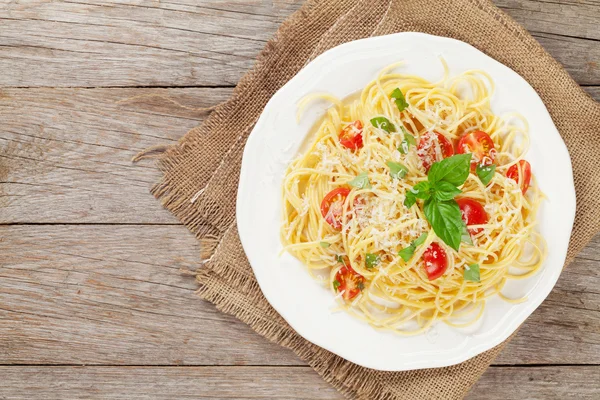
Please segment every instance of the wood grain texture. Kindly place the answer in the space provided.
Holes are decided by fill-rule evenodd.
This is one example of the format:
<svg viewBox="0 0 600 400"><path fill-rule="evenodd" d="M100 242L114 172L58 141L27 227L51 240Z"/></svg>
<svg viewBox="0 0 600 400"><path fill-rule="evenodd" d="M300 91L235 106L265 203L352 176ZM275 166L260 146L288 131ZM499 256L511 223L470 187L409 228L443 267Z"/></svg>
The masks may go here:
<svg viewBox="0 0 600 400"><path fill-rule="evenodd" d="M193 108L213 106L225 100L232 91L228 88L155 89L0 89L0 223L177 223L176 219L161 206L149 193L149 188L160 178L160 172L148 161L133 164L131 160L134 155L149 146L174 143L186 132L200 123L206 114Z"/></svg>
<svg viewBox="0 0 600 400"><path fill-rule="evenodd" d="M139 400L144 399L264 399L340 399L344 398L308 367L136 367L52 367L24 366L20 367L0 367L0 375L3 379L0 389L0 398L8 400L27 400L35 398L68 400L90 398ZM600 366L576 367L550 367L490 367L467 396L465 400L522 400L526 399L563 400L567 399L596 400L598 394L596 382L600 381Z"/></svg>
<svg viewBox="0 0 600 400"><path fill-rule="evenodd" d="M240 321L216 311L213 306L194 297L196 283L192 277L182 275L179 269L194 269L197 264L199 247L196 240L183 226L89 225L58 225L20 226L0 226L0 282L0 363L28 364L193 365L303 365L291 352L265 340ZM527 321L496 362L499 364L600 364L600 268L600 236L598 236L564 272L557 286L546 301Z"/></svg>
<svg viewBox="0 0 600 400"><path fill-rule="evenodd" d="M276 365L299 364L298 359L289 351L266 340L237 319L219 312L212 305L197 298L194 293L197 286L194 277L182 275L181 269L194 269L198 266L199 244L183 225L154 226L118 225L42 225L38 226L0 226L0 358L0 364L57 364L172 365L192 364L201 365Z"/></svg>
<svg viewBox="0 0 600 400"><path fill-rule="evenodd" d="M22 2L5 0L6 5L0 11L0 86L9 87L37 86L54 87L143 86L232 86L253 65L254 59L285 17L300 7L302 1L216 1L200 3L189 0L165 1L148 0L106 1L89 0L56 2L41 0ZM496 0L497 5L526 27L555 58L560 61L580 84L600 84L600 57L598 19L600 7L595 1L569 1L564 3L542 0Z"/></svg>

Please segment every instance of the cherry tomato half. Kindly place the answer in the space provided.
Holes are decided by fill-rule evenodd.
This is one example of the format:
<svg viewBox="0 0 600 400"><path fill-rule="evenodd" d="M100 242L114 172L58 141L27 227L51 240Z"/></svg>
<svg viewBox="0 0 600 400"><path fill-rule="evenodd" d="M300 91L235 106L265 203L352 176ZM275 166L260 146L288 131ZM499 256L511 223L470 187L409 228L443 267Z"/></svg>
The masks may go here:
<svg viewBox="0 0 600 400"><path fill-rule="evenodd" d="M339 140L341 145L347 148L352 150L356 150L363 147L363 141L362 134L363 126L361 120L357 120L343 128L339 135Z"/></svg>
<svg viewBox="0 0 600 400"><path fill-rule="evenodd" d="M452 143L443 135L437 132L427 132L420 138L417 150L417 153L421 159L424 168L427 172L432 164L450 156L454 155L454 151Z"/></svg>
<svg viewBox="0 0 600 400"><path fill-rule="evenodd" d="M530 185L531 179L531 166L529 162L525 160L521 160L516 164L515 164L509 168L506 174L507 177L517 182L520 186L523 194L527 191Z"/></svg>
<svg viewBox="0 0 600 400"><path fill-rule="evenodd" d="M463 221L465 222L467 226L472 225L477 225L486 224L488 221L488 216L483 207L480 203L470 198L460 198L456 200L460 208ZM484 229L482 228L471 228L467 230L471 233L469 234L476 235Z"/></svg>
<svg viewBox="0 0 600 400"><path fill-rule="evenodd" d="M350 191L350 188L339 187L329 192L323 199L321 205L321 212L326 221L336 230L341 230L342 224L343 206Z"/></svg>
<svg viewBox="0 0 600 400"><path fill-rule="evenodd" d="M471 171L475 172L478 164L483 165L493 165L496 154L494 143L490 136L486 133L482 131L475 131L466 134L460 138L457 147L457 151L459 154L472 153L471 167Z"/></svg>
<svg viewBox="0 0 600 400"><path fill-rule="evenodd" d="M364 277L355 271L353 269L348 263L345 263L335 275L335 279L339 284L337 287L337 291L341 293L343 292L342 297L347 301L351 300L358 295L364 286Z"/></svg>
<svg viewBox="0 0 600 400"><path fill-rule="evenodd" d="M443 275L447 268L448 262L446 253L438 243L434 242L424 251L423 255L423 259L425 263L425 270L428 276L428 280L434 280L438 278Z"/></svg>

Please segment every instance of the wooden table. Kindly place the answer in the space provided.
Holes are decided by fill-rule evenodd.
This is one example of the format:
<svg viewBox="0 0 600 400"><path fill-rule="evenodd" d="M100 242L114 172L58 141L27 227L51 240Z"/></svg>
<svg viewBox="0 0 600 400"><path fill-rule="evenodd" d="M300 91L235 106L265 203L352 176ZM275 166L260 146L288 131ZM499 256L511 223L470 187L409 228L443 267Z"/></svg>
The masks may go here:
<svg viewBox="0 0 600 400"><path fill-rule="evenodd" d="M172 143L205 118L196 108L210 106L226 100L235 85L284 18L299 7L300 1L134 0L123 2L97 0L49 1L1 1L0 14L0 399L63 398L295 398L325 399L341 397L295 355L255 334L249 327L194 296L195 280L180 273L181 268L197 269L200 249L194 237L147 192L160 175L150 161L133 166L130 160L138 151L156 144ZM600 399L600 235L584 250L562 276L556 288L475 387L468 399ZM496 0L496 4L523 24L593 97L600 100L600 0Z"/></svg>

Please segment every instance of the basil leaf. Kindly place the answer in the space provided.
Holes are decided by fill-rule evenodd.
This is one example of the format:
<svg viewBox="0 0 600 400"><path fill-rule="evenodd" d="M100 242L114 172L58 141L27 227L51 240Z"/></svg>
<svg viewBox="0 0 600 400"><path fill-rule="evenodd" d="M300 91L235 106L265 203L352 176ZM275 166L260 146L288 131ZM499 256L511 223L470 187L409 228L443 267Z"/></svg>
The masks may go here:
<svg viewBox="0 0 600 400"><path fill-rule="evenodd" d="M406 194L404 202L405 207L410 208L416 203L416 196L411 191L407 191Z"/></svg>
<svg viewBox="0 0 600 400"><path fill-rule="evenodd" d="M462 191L452 184L445 181L441 181L434 184L433 187L434 195L438 200L442 201L451 200L456 196L462 193Z"/></svg>
<svg viewBox="0 0 600 400"><path fill-rule="evenodd" d="M336 260L340 263L344 264L344 260L342 255L337 255L336 258Z"/></svg>
<svg viewBox="0 0 600 400"><path fill-rule="evenodd" d="M396 132L396 127L385 117L375 117L370 120L371 124L375 127L383 130L389 133L394 132Z"/></svg>
<svg viewBox="0 0 600 400"><path fill-rule="evenodd" d="M416 197L422 199L428 199L431 195L431 184L426 181L422 181L424 182L420 182L413 187L410 191L415 194Z"/></svg>
<svg viewBox="0 0 600 400"><path fill-rule="evenodd" d="M416 139L413 135L408 132L404 126L401 127L404 135L404 140L406 140L409 145L413 145L416 146L417 144Z"/></svg>
<svg viewBox="0 0 600 400"><path fill-rule="evenodd" d="M417 198L424 199L428 199L431 195L431 186L429 182L425 181L419 183L414 186L410 190L406 192L406 196L405 198L404 205L408 208L412 207L415 203Z"/></svg>
<svg viewBox="0 0 600 400"><path fill-rule="evenodd" d="M397 179L401 179L405 177L408 172L408 169L403 165L402 164L391 161L387 161L386 164L390 169L390 176L393 178Z"/></svg>
<svg viewBox="0 0 600 400"><path fill-rule="evenodd" d="M465 269L463 274L463 278L466 280L471 281L480 282L480 269L479 264L475 263L467 266L465 266Z"/></svg>
<svg viewBox="0 0 600 400"><path fill-rule="evenodd" d="M476 173L482 183L486 186L487 186L490 181L491 181L495 173L496 168L495 164L484 166L480 166L482 165L478 164L476 169Z"/></svg>
<svg viewBox="0 0 600 400"><path fill-rule="evenodd" d="M400 146L398 147L398 151L402 154L407 154L409 150L410 145L416 146L417 143L415 137L408 132L404 126L401 126L401 129L404 135L404 137L402 141Z"/></svg>
<svg viewBox="0 0 600 400"><path fill-rule="evenodd" d="M334 280L333 283L333 287L335 291L337 291L340 285L340 282L336 280Z"/></svg>
<svg viewBox="0 0 600 400"><path fill-rule="evenodd" d="M379 258L380 257L375 254L367 253L365 257L365 263L367 268L371 268L378 264L380 260Z"/></svg>
<svg viewBox="0 0 600 400"><path fill-rule="evenodd" d="M406 262L408 262L412 257L416 248L413 243L407 247L399 251L398 255Z"/></svg>
<svg viewBox="0 0 600 400"><path fill-rule="evenodd" d="M467 227L466 222L465 224L463 220L463 225L461 237L461 241L470 245L473 245L473 242L470 234Z"/></svg>
<svg viewBox="0 0 600 400"><path fill-rule="evenodd" d="M426 233L422 233L418 238L413 241L413 245L415 246L419 246L423 244L427 238L428 234Z"/></svg>
<svg viewBox="0 0 600 400"><path fill-rule="evenodd" d="M368 188L370 189L372 187L369 180L368 176L366 172L362 172L347 184L351 184L350 185L359 189Z"/></svg>
<svg viewBox="0 0 600 400"><path fill-rule="evenodd" d="M428 179L432 184L437 182L444 181L448 182L457 187L463 185L469 175L470 167L471 153L466 153L452 156L441 161L433 163L428 173Z"/></svg>
<svg viewBox="0 0 600 400"><path fill-rule="evenodd" d="M424 209L425 215L437 236L445 242L450 247L457 251L459 250L463 228L463 223L459 206L455 200L443 201L439 201L434 198L430 198L425 203Z"/></svg>
<svg viewBox="0 0 600 400"><path fill-rule="evenodd" d="M402 154L407 154L409 150L409 145L407 140L405 138L401 143L399 147L396 149Z"/></svg>
<svg viewBox="0 0 600 400"><path fill-rule="evenodd" d="M364 287L365 287L363 282L361 280L357 285L358 289L362 291L363 289L364 291Z"/></svg>
<svg viewBox="0 0 600 400"><path fill-rule="evenodd" d="M416 249L416 247L424 243L428 235L427 233L423 233L416 239L407 247L399 251L398 255L406 262L408 262L412 257Z"/></svg>
<svg viewBox="0 0 600 400"><path fill-rule="evenodd" d="M319 244L320 246L324 248L328 248L331 244L330 243L321 241Z"/></svg>
<svg viewBox="0 0 600 400"><path fill-rule="evenodd" d="M402 92L399 88L397 88L391 93L391 97L397 106L400 112L401 112L409 106Z"/></svg>

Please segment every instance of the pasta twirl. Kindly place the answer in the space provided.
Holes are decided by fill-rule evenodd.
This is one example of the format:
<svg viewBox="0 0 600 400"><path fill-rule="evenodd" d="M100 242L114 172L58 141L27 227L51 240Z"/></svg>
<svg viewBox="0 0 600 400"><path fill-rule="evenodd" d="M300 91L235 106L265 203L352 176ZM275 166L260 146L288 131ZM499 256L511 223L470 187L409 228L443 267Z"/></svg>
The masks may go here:
<svg viewBox="0 0 600 400"><path fill-rule="evenodd" d="M533 178L529 188L529 164L522 159L529 145L527 120L516 114L497 116L491 111L490 102L494 88L491 78L483 71L469 71L451 78L447 70L442 81L432 83L420 77L395 72L399 64L386 68L356 96L341 100L328 95L312 95L301 102L300 109L316 97L333 103L315 130L307 149L289 165L284 180L281 238L286 250L303 262L311 273L326 283L342 308L375 327L403 334L416 334L425 331L437 320L458 327L471 324L481 317L489 296L499 295L508 301L524 301L506 298L501 292L507 280L530 277L541 267L546 255L545 241L535 229L537 211L543 196ZM457 202L468 229L458 250L443 241L426 214L426 204L416 187L430 184L429 167L457 153L472 153L472 168L463 184L453 189L458 195L444 200L440 194L438 204ZM412 195L418 198L413 206L405 201ZM432 188L430 198L437 196Z"/></svg>

